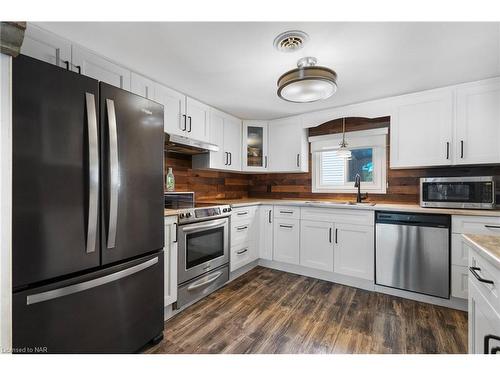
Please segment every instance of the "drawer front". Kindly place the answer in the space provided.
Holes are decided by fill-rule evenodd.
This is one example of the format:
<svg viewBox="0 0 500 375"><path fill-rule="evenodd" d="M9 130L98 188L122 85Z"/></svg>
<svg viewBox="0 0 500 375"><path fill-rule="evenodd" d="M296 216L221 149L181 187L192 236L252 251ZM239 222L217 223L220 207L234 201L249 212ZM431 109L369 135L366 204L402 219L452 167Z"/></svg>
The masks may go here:
<svg viewBox="0 0 500 375"><path fill-rule="evenodd" d="M255 247L253 242L248 242L238 245L232 246L231 250L230 261L230 271L232 272L245 265L251 262L257 258L255 252Z"/></svg>
<svg viewBox="0 0 500 375"><path fill-rule="evenodd" d="M274 218L291 219L300 219L300 207L294 206L274 206Z"/></svg>
<svg viewBox="0 0 500 375"><path fill-rule="evenodd" d="M238 221L252 219L255 217L256 211L258 207L256 206L248 206L244 207L240 207L232 209L232 213L231 218L233 222L240 222Z"/></svg>
<svg viewBox="0 0 500 375"><path fill-rule="evenodd" d="M451 250L452 254L451 260L453 265L462 266L466 267L468 264L469 251L470 247L466 241L463 238L461 234L453 233L452 236L452 246Z"/></svg>
<svg viewBox="0 0 500 375"><path fill-rule="evenodd" d="M231 223L231 246L239 244L253 240L254 227L253 222L249 219L245 219L247 220L242 220Z"/></svg>
<svg viewBox="0 0 500 375"><path fill-rule="evenodd" d="M462 216L452 215L452 232L454 233L477 234L500 235L500 217L486 217Z"/></svg>
<svg viewBox="0 0 500 375"><path fill-rule="evenodd" d="M469 270L469 284L474 284L494 308L496 311L500 312L500 270L497 269L481 256L472 248L469 254L469 267L475 267L480 269L474 271L478 276L484 279L493 281L493 284L481 281Z"/></svg>
<svg viewBox="0 0 500 375"><path fill-rule="evenodd" d="M467 299L468 297L468 283L469 271L468 267L464 266L452 265L451 270L451 293L453 297Z"/></svg>
<svg viewBox="0 0 500 375"><path fill-rule="evenodd" d="M301 213L301 220L307 220L329 222L363 225L374 225L374 211L368 211L357 209L340 209L318 208L302 208Z"/></svg>

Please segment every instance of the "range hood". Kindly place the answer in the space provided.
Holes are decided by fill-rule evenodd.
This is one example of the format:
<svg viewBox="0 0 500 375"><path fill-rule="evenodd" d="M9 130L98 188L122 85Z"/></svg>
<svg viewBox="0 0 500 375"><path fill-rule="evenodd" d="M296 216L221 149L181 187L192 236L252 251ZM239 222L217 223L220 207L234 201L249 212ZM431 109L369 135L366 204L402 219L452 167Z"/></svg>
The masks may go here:
<svg viewBox="0 0 500 375"><path fill-rule="evenodd" d="M183 136L173 134L169 134L165 133L165 147L167 152L173 152L182 154L193 155L199 154L206 153L210 151L219 151L219 147L217 145L206 142L194 140L190 138Z"/></svg>

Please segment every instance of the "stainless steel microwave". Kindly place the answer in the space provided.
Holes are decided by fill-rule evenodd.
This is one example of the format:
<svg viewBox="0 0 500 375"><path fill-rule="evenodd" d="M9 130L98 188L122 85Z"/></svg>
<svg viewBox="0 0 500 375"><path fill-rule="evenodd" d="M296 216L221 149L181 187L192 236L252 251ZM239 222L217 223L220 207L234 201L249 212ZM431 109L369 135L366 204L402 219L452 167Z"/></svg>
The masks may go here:
<svg viewBox="0 0 500 375"><path fill-rule="evenodd" d="M456 177L434 178L420 178L420 207L426 207L451 208L476 209L495 209L500 202L500 178L497 176L483 176L479 177Z"/></svg>

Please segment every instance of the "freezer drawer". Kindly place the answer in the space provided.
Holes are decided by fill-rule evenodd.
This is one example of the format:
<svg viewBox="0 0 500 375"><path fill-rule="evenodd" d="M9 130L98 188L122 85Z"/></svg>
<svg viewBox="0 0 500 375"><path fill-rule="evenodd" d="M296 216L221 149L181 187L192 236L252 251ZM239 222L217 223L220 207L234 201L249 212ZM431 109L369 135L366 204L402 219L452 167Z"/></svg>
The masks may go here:
<svg viewBox="0 0 500 375"><path fill-rule="evenodd" d="M431 227L425 226L377 223L376 228L376 284L449 299L450 289L450 261L449 228Z"/></svg>
<svg viewBox="0 0 500 375"><path fill-rule="evenodd" d="M163 251L159 253L91 274L35 289L14 293L13 298L13 347L15 352L82 353L130 353L135 352L163 332Z"/></svg>

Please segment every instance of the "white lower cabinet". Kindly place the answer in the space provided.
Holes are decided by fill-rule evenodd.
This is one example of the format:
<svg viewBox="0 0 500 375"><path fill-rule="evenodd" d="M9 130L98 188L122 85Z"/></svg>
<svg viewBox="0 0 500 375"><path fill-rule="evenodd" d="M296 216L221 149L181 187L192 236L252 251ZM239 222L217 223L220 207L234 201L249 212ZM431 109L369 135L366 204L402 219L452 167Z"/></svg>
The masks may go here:
<svg viewBox="0 0 500 375"><path fill-rule="evenodd" d="M177 216L169 216L165 218L165 236L164 259L164 307L168 306L177 301L177 257L178 253L177 236Z"/></svg>
<svg viewBox="0 0 500 375"><path fill-rule="evenodd" d="M334 272L340 274L370 280L374 280L374 231L373 226L365 226L339 223L335 223L334 244Z"/></svg>
<svg viewBox="0 0 500 375"><path fill-rule="evenodd" d="M234 208L231 217L231 231L230 235L231 239L230 264L230 271L232 272L258 259L259 255L259 251L257 247L258 243L259 225L259 214L258 207L254 206L250 206L248 207L244 207Z"/></svg>
<svg viewBox="0 0 500 375"><path fill-rule="evenodd" d="M333 234L333 224L319 221L301 220L300 227L300 265L326 271L333 272L334 268L334 257Z"/></svg>
<svg viewBox="0 0 500 375"><path fill-rule="evenodd" d="M471 282L469 293L468 320L469 330L469 354L487 354L500 353L500 315L488 302L474 282Z"/></svg>
<svg viewBox="0 0 500 375"><path fill-rule="evenodd" d="M273 260L293 264L300 264L300 249L299 245L300 231L299 225L300 221L294 219L274 218L274 233Z"/></svg>
<svg viewBox="0 0 500 375"><path fill-rule="evenodd" d="M231 246L231 250L230 259L231 257L230 266L230 271L232 272L250 263L258 258L257 250L255 247L255 241L248 241L250 242L245 242L238 245Z"/></svg>
<svg viewBox="0 0 500 375"><path fill-rule="evenodd" d="M452 264L451 269L451 293L452 297L467 299L468 297L468 276L469 272L467 267L463 266L460 266Z"/></svg>
<svg viewBox="0 0 500 375"><path fill-rule="evenodd" d="M258 213L259 217L259 231L258 235L259 245L259 258L269 260L273 260L273 205L264 205L259 207Z"/></svg>

